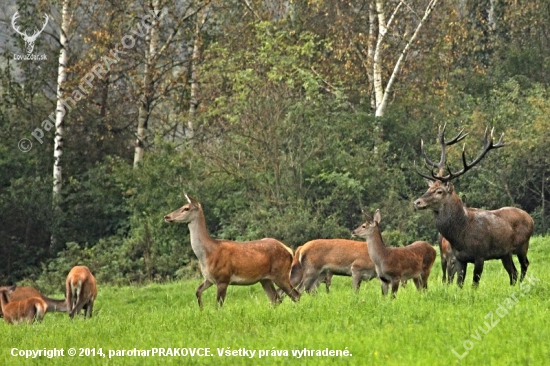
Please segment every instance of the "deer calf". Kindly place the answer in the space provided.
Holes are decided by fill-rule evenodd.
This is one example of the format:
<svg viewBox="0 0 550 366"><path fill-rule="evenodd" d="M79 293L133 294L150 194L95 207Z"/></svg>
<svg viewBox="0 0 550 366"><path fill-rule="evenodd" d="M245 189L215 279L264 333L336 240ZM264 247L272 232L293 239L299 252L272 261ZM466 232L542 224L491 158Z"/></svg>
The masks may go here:
<svg viewBox="0 0 550 366"><path fill-rule="evenodd" d="M204 280L197 288L196 292L199 308L203 308L202 292L215 284L217 288L217 302L221 307L225 299L228 285L250 285L260 282L272 304L280 302L281 298L274 287L274 283L295 301L299 299L300 295L292 286L290 282L290 272L293 258L293 254L291 249L276 239L268 238L253 241L241 242L211 238L207 230L202 204L185 194L188 203L164 217L166 222L187 223L190 231L191 246L199 261Z"/></svg>
<svg viewBox="0 0 550 366"><path fill-rule="evenodd" d="M301 247L297 248L292 265L291 274L291 283L298 288L300 292L304 290L309 292L316 289L322 280L326 280L328 276L336 275L351 276L354 290L358 291L362 280L368 281L376 277L376 273L375 266L369 255L367 246L365 242L361 242L343 239L318 239L307 242ZM331 284L327 281L327 293Z"/></svg>
<svg viewBox="0 0 550 366"><path fill-rule="evenodd" d="M74 266L68 274L66 281L66 296L69 315L71 319L83 309L84 309L84 317L92 317L92 314L94 302L97 296L97 287L95 278L87 266Z"/></svg>
<svg viewBox="0 0 550 366"><path fill-rule="evenodd" d="M440 255L442 271L442 282L450 284L453 283L454 277L456 273L456 259L453 252L450 244L448 240L443 237L444 236L439 235L438 243L440 250Z"/></svg>
<svg viewBox="0 0 550 366"><path fill-rule="evenodd" d="M392 288L392 297L395 297L401 281L405 281L412 278L418 290L427 289L428 280L436 255L436 251L429 243L421 241L417 241L405 247L386 247L383 241L378 224L381 219L380 211L377 210L372 221L367 221L362 225L355 229L352 234L359 237L365 238L368 244L368 250L370 257L375 264L376 272L381 282L382 291L383 295L387 295L390 284Z"/></svg>
<svg viewBox="0 0 550 366"><path fill-rule="evenodd" d="M36 320L41 321L46 313L47 305L43 299L39 297L32 297L17 301L9 301L9 294L13 292L16 288L16 284L7 288L3 287L0 291L0 305L5 322L9 324L17 324L23 322L31 323Z"/></svg>

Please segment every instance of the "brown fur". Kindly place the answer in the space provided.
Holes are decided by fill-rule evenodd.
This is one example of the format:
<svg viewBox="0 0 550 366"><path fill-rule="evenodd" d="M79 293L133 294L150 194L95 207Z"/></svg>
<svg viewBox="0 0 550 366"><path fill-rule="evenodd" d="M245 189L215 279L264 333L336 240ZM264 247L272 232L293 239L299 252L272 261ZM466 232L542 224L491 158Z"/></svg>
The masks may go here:
<svg viewBox="0 0 550 366"><path fill-rule="evenodd" d="M59 312L67 312L67 307L66 300L62 300L52 299L42 294L36 289L32 287L16 287L14 291L8 294L9 301L19 301L27 299L33 297L39 297L44 300L47 304L47 311L50 312L56 311ZM7 290L9 289L9 286L0 286L0 291ZM2 313L0 310L0 317L2 317Z"/></svg>
<svg viewBox="0 0 550 366"><path fill-rule="evenodd" d="M462 286L464 280L467 263L474 263L474 285L478 285L483 270L484 260L501 259L504 266L510 276L510 284L514 284L517 279L517 271L512 259L513 254L517 255L521 266L521 274L520 281L524 279L529 263L527 256L530 236L533 234L534 223L529 214L522 210L514 207L506 207L496 210L485 210L465 207L450 182L442 182L437 180L429 183L429 188L423 196L416 200L414 204L417 209L431 209L434 213L437 229L443 236L449 240L456 257L457 285Z"/></svg>
<svg viewBox="0 0 550 366"><path fill-rule="evenodd" d="M24 322L31 323L35 321L42 321L47 309L47 304L41 297L32 297L17 301L9 301L9 294L13 292L16 288L15 284L7 289L4 286L0 291L0 307L1 307L5 322L9 324L16 324Z"/></svg>
<svg viewBox="0 0 550 366"><path fill-rule="evenodd" d="M389 286L391 283L392 291L392 297L394 297L398 290L400 282L405 281L412 278L418 290L427 289L430 272L436 257L436 251L429 243L421 241L417 241L405 247L386 247L383 241L378 224L380 221L380 213L377 209L373 220L366 222L353 231L353 235L367 239L368 245L368 252L375 265L378 276L381 282L382 291L383 295L387 295Z"/></svg>
<svg viewBox="0 0 550 366"><path fill-rule="evenodd" d="M94 302L97 296L97 286L95 278L87 266L74 266L68 274L66 281L66 293L69 315L71 319L83 309L84 309L84 317L92 317L92 314Z"/></svg>
<svg viewBox="0 0 550 366"><path fill-rule="evenodd" d="M456 268L455 257L450 244L448 240L443 237L444 236L439 235L438 242L440 250L440 255L442 270L442 282L451 284L454 281L454 277L456 273Z"/></svg>
<svg viewBox="0 0 550 366"><path fill-rule="evenodd" d="M367 246L365 242L361 242L343 239L318 239L307 242L296 250L292 266L291 275L291 282L294 286L298 286L299 291L314 291L321 281L326 279L328 275L340 275L352 277L354 290L358 291L362 280L370 280L376 277L376 272L374 264L370 258ZM327 291L328 293L330 284L327 283Z"/></svg>
<svg viewBox="0 0 550 366"><path fill-rule="evenodd" d="M274 283L296 302L300 296L290 283L290 272L293 256L292 250L278 240L271 238L245 242L236 242L228 240L218 240L211 238L207 231L203 209L199 202L186 195L189 203L164 217L166 222L180 222L187 223L190 230L192 247L199 261L204 280L197 289L196 294L199 306L203 308L202 297L202 292L214 284L217 288L217 303L222 306L225 298L228 285L250 285L260 282L272 304L280 302L281 298L275 290Z"/></svg>

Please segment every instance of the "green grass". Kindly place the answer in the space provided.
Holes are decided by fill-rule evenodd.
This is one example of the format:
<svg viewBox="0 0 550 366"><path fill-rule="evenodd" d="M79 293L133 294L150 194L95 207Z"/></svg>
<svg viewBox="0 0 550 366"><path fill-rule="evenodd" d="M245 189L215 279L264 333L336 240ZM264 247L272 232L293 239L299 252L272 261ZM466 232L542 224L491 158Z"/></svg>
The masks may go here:
<svg viewBox="0 0 550 366"><path fill-rule="evenodd" d="M215 287L204 292L205 309L200 311L195 300L195 290L201 280L192 280L169 284L119 288L100 285L92 320L76 319L71 322L66 314L47 314L41 324L14 326L0 323L0 365L32 364L79 365L99 364L128 365L173 364L229 364L270 364L436 365L545 365L550 358L549 296L550 285L550 238L532 238L529 254L531 264L528 273L539 280L528 287L508 286L508 277L499 261L487 261L479 289L475 290L471 287L473 265L469 266L464 289L441 284L441 270L439 258L435 262L427 293L419 294L411 283L404 289L400 289L396 299L382 298L378 280L364 283L358 295L351 290L351 278L335 277L330 295L322 291L316 296L304 295L299 303L292 303L287 297L281 305L272 308L260 285L229 288L224 308L218 310L215 303ZM212 356L137 357L133 356L108 358L109 350L145 350L153 348L209 348ZM28 359L10 356L12 348L23 350L64 349L65 357ZM293 357L292 350L305 350L346 350L352 355L336 357L326 356ZM69 357L67 353L70 347L102 349L105 356ZM237 351L242 348L257 351L253 359L240 356L218 356L218 349ZM289 356L270 356L274 350L288 351ZM268 351L268 356L258 358L260 350ZM491 314L496 325L487 332L491 324ZM510 302L513 295L518 299L517 303Z"/></svg>

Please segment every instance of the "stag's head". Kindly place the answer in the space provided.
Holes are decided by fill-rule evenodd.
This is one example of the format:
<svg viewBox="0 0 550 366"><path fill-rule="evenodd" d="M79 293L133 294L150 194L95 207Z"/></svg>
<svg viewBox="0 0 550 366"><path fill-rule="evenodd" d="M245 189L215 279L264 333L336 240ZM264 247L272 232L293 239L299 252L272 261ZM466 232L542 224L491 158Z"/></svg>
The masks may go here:
<svg viewBox="0 0 550 366"><path fill-rule="evenodd" d="M381 219L381 215L379 210L377 209L373 218L372 219L367 217L366 222L361 225L354 230L352 232L352 236L357 237L359 237L365 239L374 232L378 226L379 223Z"/></svg>
<svg viewBox="0 0 550 366"><path fill-rule="evenodd" d="M462 153L462 160L463 168L457 172L452 172L448 165L446 165L446 147L454 144L464 139L467 135L461 130L451 141L446 141L444 136L445 126L439 129L439 141L441 145L441 155L439 163L432 161L426 154L423 141L421 139L421 151L426 164L430 169L430 176L419 171L415 168L417 173L427 181L429 188L423 196L414 201L414 205L416 209L431 209L437 212L450 196L457 200L461 200L454 192L454 187L450 181L460 176L470 169L482 160L489 150L499 148L505 146L503 142L504 134L502 134L498 142L494 145L493 132L493 128L490 133L487 128L484 135L484 144L482 152L470 163L468 164L464 146Z"/></svg>
<svg viewBox="0 0 550 366"><path fill-rule="evenodd" d="M39 30L35 28L35 32L31 35L27 35L27 31L23 32L20 31L18 25L17 27L16 21L19 17L19 13L17 11L12 18L12 26L15 31L22 36L25 42L25 46L27 54L31 54L34 48L34 43L38 37L46 27L49 18L47 14L44 14L44 23L41 29Z"/></svg>
<svg viewBox="0 0 550 366"><path fill-rule="evenodd" d="M188 223L192 221L199 214L201 207L200 203L185 193L185 197L187 200L189 202L180 208L165 216L164 215L164 220L169 223L175 222L178 223Z"/></svg>

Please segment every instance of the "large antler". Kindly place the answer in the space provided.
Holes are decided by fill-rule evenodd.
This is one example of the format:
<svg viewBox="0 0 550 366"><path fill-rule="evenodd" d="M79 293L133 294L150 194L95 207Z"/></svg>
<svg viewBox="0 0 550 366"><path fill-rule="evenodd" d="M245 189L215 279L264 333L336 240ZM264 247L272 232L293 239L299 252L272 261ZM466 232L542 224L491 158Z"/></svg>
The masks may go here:
<svg viewBox="0 0 550 366"><path fill-rule="evenodd" d="M503 143L504 133L501 136L497 144L493 144L493 137L494 127L491 131L490 138L488 134L488 129L485 129L483 150L478 157L469 164L468 165L465 150L465 144L463 148L462 155L463 169L455 173L452 172L448 166L447 167L448 174L443 176L445 165L446 153L445 151L446 147L455 143L467 136L461 129L456 137L445 143L444 136L445 125L442 130L440 128L439 136L440 144L442 145L441 160L437 163L434 162L426 155L422 139L421 142L421 151L427 165L432 166L431 177L420 172L415 168L418 174L425 178L433 181L438 180L442 182L447 182L460 176L470 169L482 160L489 150L499 148L507 145ZM438 168L439 170L436 176L433 168Z"/></svg>

